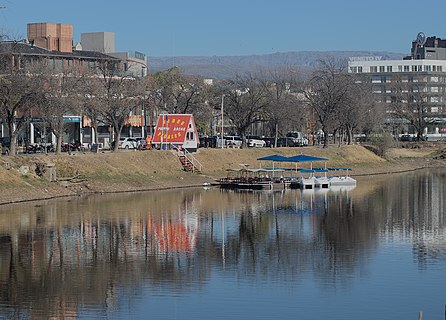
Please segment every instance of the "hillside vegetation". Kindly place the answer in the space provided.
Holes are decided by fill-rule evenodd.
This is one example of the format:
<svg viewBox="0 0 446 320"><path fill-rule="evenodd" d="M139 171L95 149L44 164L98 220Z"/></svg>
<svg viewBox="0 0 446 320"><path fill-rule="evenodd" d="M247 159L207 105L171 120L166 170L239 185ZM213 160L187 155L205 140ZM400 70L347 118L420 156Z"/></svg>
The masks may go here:
<svg viewBox="0 0 446 320"><path fill-rule="evenodd" d="M270 167L272 162L256 160L257 158L274 154L289 156L304 153L310 155L328 158L327 166L351 166L355 175L404 171L429 165L444 165L444 160L433 160L434 155L438 153L438 147L419 149L396 149L391 151L389 159L380 158L362 146L355 145L339 147L334 146L324 149L318 147L270 149L266 148L252 149L201 149L194 154L203 166L202 174L185 172L176 156L172 152L155 150L122 152L84 153L63 154L58 156L52 154L46 155L0 157L0 203L5 203L28 200L92 193L122 192L144 190L157 190L175 187L200 186L204 183L213 183L217 179L225 176L228 168L240 168L240 164L248 164L250 168ZM43 168L45 164L55 164L57 181L49 182L36 173L36 168Z"/></svg>

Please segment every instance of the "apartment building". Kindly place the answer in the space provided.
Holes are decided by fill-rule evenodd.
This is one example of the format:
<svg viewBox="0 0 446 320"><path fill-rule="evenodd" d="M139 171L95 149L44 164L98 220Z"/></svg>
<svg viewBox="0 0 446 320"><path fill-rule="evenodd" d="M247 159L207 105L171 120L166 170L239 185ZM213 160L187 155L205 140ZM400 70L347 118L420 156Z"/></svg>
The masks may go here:
<svg viewBox="0 0 446 320"><path fill-rule="evenodd" d="M412 43L411 54L400 60L383 60L380 56L364 57L351 57L348 63L348 72L365 76L371 84L373 92L377 97L378 101L389 105L388 112L389 116L387 122L399 131L410 132L411 130L410 125L391 116L391 104L395 96L395 91L396 83L401 83L406 85L407 90L418 93L425 103L425 114L428 121L428 125L425 129L425 134L431 134L438 135L446 131L446 41L436 37L430 37L426 38L421 32Z"/></svg>

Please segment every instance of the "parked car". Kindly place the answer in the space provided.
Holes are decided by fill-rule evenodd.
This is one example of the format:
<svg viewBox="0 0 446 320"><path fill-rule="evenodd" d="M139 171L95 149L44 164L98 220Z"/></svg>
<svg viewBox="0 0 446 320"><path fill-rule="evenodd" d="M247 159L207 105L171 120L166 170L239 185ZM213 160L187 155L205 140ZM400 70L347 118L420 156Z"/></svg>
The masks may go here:
<svg viewBox="0 0 446 320"><path fill-rule="evenodd" d="M248 148L249 147L265 147L266 143L260 136L255 136L251 135L246 137L247 141Z"/></svg>
<svg viewBox="0 0 446 320"><path fill-rule="evenodd" d="M308 140L305 135L301 132L295 131L291 131L293 132L288 132L286 135L286 137L288 137L292 139L296 147L297 146L308 146Z"/></svg>
<svg viewBox="0 0 446 320"><path fill-rule="evenodd" d="M411 141L415 141L416 139L416 137L410 134L404 134L400 136L400 141L406 141L404 142Z"/></svg>
<svg viewBox="0 0 446 320"><path fill-rule="evenodd" d="M263 137L262 140L265 141L265 147L271 148L274 147L275 142L275 138L273 137Z"/></svg>
<svg viewBox="0 0 446 320"><path fill-rule="evenodd" d="M137 148L137 142L136 138L128 137L124 138L121 138L119 144L118 148L123 149L133 149Z"/></svg>
<svg viewBox="0 0 446 320"><path fill-rule="evenodd" d="M240 148L242 145L242 141L241 137L237 136L224 136L225 144L226 147L231 148Z"/></svg>
<svg viewBox="0 0 446 320"><path fill-rule="evenodd" d="M134 138L136 141L136 148L139 149L143 149L145 148L146 142L145 138L141 137L138 137Z"/></svg>
<svg viewBox="0 0 446 320"><path fill-rule="evenodd" d="M200 144L199 145L200 148L215 148L217 147L217 143L218 137L216 136L211 136L209 137L200 137L199 140Z"/></svg>
<svg viewBox="0 0 446 320"><path fill-rule="evenodd" d="M300 146L295 143L295 140L290 137L282 137L278 139L277 143L277 147L295 147Z"/></svg>

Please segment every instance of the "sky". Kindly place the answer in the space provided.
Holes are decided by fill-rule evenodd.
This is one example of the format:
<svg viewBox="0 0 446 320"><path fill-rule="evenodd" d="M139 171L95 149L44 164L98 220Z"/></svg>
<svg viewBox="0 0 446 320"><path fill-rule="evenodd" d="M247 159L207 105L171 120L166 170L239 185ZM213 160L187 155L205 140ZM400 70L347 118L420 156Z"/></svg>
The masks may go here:
<svg viewBox="0 0 446 320"><path fill-rule="evenodd" d="M0 30L16 39L26 38L26 24L34 22L64 23L73 25L74 42L80 42L80 33L106 31L115 33L115 50L119 52L136 50L153 57L168 56L235 56L297 51L382 51L406 54L410 53L411 42L419 32L446 39L446 0L308 0L144 0L121 1L111 0L0 0Z"/></svg>

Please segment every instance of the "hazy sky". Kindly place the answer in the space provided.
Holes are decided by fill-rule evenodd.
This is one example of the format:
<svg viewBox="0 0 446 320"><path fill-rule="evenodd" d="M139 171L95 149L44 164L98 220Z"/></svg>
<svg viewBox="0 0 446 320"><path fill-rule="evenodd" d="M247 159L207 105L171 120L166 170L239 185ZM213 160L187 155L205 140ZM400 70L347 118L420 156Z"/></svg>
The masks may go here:
<svg viewBox="0 0 446 320"><path fill-rule="evenodd" d="M104 31L115 32L115 51L140 51L150 56L200 56L245 55L295 51L337 51L364 50L396 52L406 54L410 52L411 41L415 39L418 32L422 31L428 36L434 35L446 39L446 0L440 0L308 0L161 0L69 0L0 0L0 28L17 38L26 38L26 23L35 22L68 23L73 25L75 42L80 42L80 33Z"/></svg>

